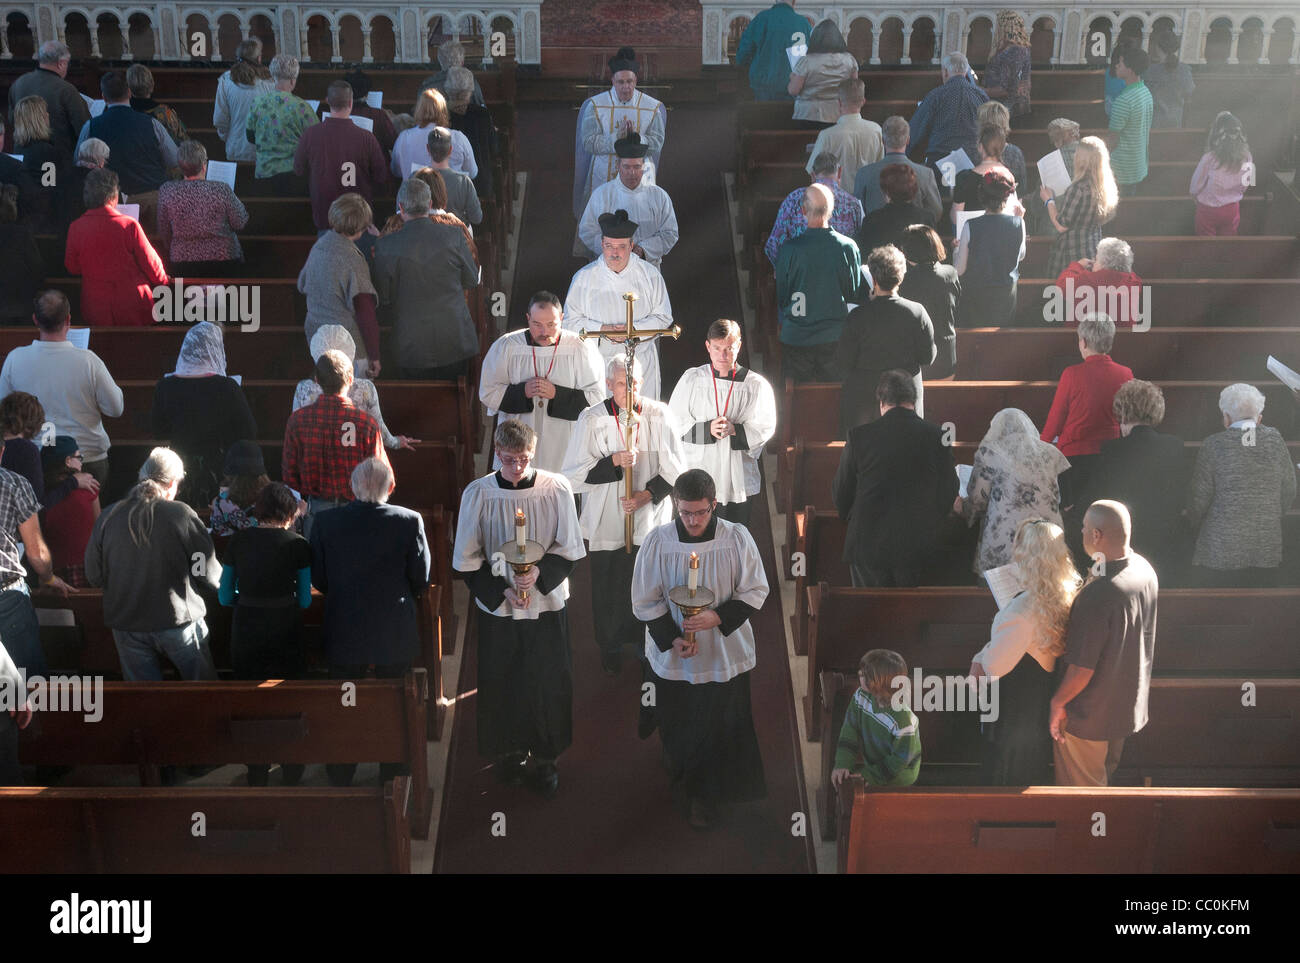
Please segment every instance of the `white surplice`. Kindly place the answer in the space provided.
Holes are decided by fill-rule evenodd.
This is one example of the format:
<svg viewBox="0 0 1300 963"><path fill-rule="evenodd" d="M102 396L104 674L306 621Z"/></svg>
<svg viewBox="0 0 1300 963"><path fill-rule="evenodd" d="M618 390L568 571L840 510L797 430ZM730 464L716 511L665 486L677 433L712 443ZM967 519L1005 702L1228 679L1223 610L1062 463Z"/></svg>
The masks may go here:
<svg viewBox="0 0 1300 963"><path fill-rule="evenodd" d="M578 270L571 280L564 307L564 327L572 331L598 331L602 324L625 325L627 316L624 294L630 292L637 296L633 309L634 327L639 330L666 329L673 325L672 309L662 275L659 270L635 254L630 254L628 265L619 274L610 269L603 257ZM637 345L636 356L642 367L641 392L644 396L658 400L661 394L657 340ZM625 345L602 338L597 344L606 364L610 358L625 355Z"/></svg>
<svg viewBox="0 0 1300 963"><path fill-rule="evenodd" d="M587 99L579 110L575 151L575 183L574 216L579 219L594 188L616 177L618 159L614 144L620 138L619 124L628 118L648 150L648 165L658 167L666 130L666 108L661 102L639 90L635 90L627 103L620 102L616 90L612 87Z"/></svg>
<svg viewBox="0 0 1300 963"><path fill-rule="evenodd" d="M751 370L741 367L737 369L736 380L714 377L711 363L683 372L672 394L669 406L684 430L683 446L687 467L705 470L714 480L719 504L739 503L759 493L761 482L758 462L765 445L775 432L777 415L773 389L766 379ZM709 433L707 424L725 413L726 417L737 426L738 435L718 440ZM744 448L737 448L731 443L743 431Z"/></svg>
<svg viewBox="0 0 1300 963"><path fill-rule="evenodd" d="M625 495L625 482L621 479L610 482L588 483L588 476L602 460L627 449L622 410L615 415L612 400L608 399L582 413L573 431L563 470L574 491L582 495L581 527L591 551L608 551L623 548L625 543L624 513L620 501ZM670 486L684 469L679 426L667 405L647 398L642 400L633 442L639 455L633 470L633 491L642 491L656 475ZM671 518L671 496L666 495L657 503L652 502L635 513L634 543L639 545L650 531Z"/></svg>
<svg viewBox="0 0 1300 963"><path fill-rule="evenodd" d="M512 384L520 384L536 376L547 377L554 385L581 391L586 396L583 409L599 402L605 396L605 382L602 359L593 341L584 341L571 331L561 330L557 344L552 346L535 346L529 343L529 332L527 328L503 334L490 347L484 358L481 371L479 394L489 417L501 414L502 420L515 420L529 425L537 433L537 448L533 466L551 472L560 472L576 419L557 416L552 402L542 398L529 399L532 408L525 412L500 412L504 397Z"/></svg>
<svg viewBox="0 0 1300 963"><path fill-rule="evenodd" d="M625 209L629 218L639 226L631 239L645 251L645 259L658 269L664 257L679 240L679 231L674 207L668 194L660 187L643 179L636 189L629 189L617 177L593 190L579 225L577 236L591 258L600 256L602 241L599 216Z"/></svg>
<svg viewBox="0 0 1300 963"><path fill-rule="evenodd" d="M633 581L633 610L637 618L649 622L669 613L681 631L682 611L667 598L671 588L688 584L689 560L691 553L699 554L699 585L713 591L715 599L712 609L734 599L760 610L769 592L761 556L751 534L745 527L716 517L713 539L706 541L681 542L675 521L658 527L645 538L636 560ZM726 682L756 666L756 649L752 623L748 619L729 635L722 635L721 626L695 633L698 651L692 658L682 658L672 650L661 652L647 627L645 653L655 674L662 679L686 681L690 683Z"/></svg>

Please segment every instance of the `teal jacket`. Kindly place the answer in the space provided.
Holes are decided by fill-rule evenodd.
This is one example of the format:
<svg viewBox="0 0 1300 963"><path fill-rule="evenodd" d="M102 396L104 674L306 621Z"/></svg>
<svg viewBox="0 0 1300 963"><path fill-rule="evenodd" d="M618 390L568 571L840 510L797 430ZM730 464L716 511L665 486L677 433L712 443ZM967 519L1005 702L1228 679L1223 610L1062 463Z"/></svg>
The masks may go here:
<svg viewBox="0 0 1300 963"><path fill-rule="evenodd" d="M785 93L791 72L786 49L795 43L795 34L802 34L806 41L810 28L808 20L786 3L775 3L772 7L756 15L742 35L737 52L737 64L743 67L749 65L749 84L755 92Z"/></svg>
<svg viewBox="0 0 1300 963"><path fill-rule="evenodd" d="M856 303L868 296L868 290L858 291L863 284L860 254L854 241L828 228L809 229L781 245L775 270L780 321L780 342L797 347L839 341L848 311L847 302Z"/></svg>

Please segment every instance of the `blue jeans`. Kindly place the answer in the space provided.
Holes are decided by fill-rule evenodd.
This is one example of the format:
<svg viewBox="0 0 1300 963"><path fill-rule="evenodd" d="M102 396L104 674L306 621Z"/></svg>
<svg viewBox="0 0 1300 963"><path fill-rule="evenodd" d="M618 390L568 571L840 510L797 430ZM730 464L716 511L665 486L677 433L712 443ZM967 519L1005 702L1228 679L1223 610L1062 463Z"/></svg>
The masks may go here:
<svg viewBox="0 0 1300 963"><path fill-rule="evenodd" d="M209 635L204 619L199 620L169 629L151 632L141 632L112 629L125 681L162 681L162 669L159 656L164 656L174 665L183 680L192 681L212 681L218 679L208 643Z"/></svg>
<svg viewBox="0 0 1300 963"><path fill-rule="evenodd" d="M18 668L25 669L28 675L48 676L48 668L44 652L41 646L39 626L26 582L19 581L15 587L0 593L0 641Z"/></svg>

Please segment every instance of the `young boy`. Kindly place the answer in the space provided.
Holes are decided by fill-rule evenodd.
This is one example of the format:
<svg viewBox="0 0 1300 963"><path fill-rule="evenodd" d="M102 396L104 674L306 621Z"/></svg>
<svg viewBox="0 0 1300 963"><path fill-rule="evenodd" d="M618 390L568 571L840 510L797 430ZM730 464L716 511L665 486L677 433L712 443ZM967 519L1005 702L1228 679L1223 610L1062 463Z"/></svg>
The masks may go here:
<svg viewBox="0 0 1300 963"><path fill-rule="evenodd" d="M909 707L894 709L892 702L896 690L892 683L895 678L907 676L907 666L901 655L891 650L873 649L863 656L859 665L859 687L848 707L838 739L831 780L836 788L851 774L861 775L868 786L910 786L916 781L921 765L921 746L918 721Z"/></svg>

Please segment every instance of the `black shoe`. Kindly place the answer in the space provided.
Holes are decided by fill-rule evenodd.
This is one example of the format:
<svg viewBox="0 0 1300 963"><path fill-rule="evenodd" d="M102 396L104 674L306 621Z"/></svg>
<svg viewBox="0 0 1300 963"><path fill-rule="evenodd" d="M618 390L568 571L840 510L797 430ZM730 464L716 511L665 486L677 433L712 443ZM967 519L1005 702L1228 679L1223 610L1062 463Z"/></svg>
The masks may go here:
<svg viewBox="0 0 1300 963"><path fill-rule="evenodd" d="M534 787L548 800L556 798L558 791L558 769L555 763L540 763L533 772L533 779Z"/></svg>
<svg viewBox="0 0 1300 963"><path fill-rule="evenodd" d="M601 662L602 668L606 675L612 676L616 676L620 673L622 666L622 653L618 650L602 650L601 657Z"/></svg>
<svg viewBox="0 0 1300 963"><path fill-rule="evenodd" d="M527 757L525 753L511 753L498 759L494 766L497 781L506 785L516 785L523 781L525 774L524 765Z"/></svg>

